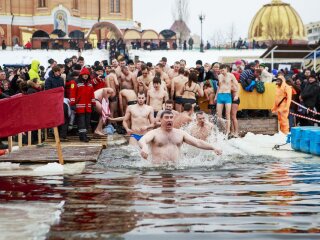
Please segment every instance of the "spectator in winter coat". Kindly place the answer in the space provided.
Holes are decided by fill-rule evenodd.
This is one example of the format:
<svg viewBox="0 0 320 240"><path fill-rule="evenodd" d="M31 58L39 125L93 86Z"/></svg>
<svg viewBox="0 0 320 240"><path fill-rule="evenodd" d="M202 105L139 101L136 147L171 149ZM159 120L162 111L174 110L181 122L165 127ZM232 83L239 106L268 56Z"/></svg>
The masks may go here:
<svg viewBox="0 0 320 240"><path fill-rule="evenodd" d="M260 68L262 72L261 73L260 80L263 82L272 82L273 76L272 74L267 71L265 64L260 64Z"/></svg>
<svg viewBox="0 0 320 240"><path fill-rule="evenodd" d="M39 80L37 81L40 81L40 77L38 73L39 73L40 62L39 61L34 59L33 61L32 59L31 67L29 71L28 70L29 78L31 79L35 79L35 78Z"/></svg>
<svg viewBox="0 0 320 240"><path fill-rule="evenodd" d="M60 87L64 87L64 81L61 77L61 71L60 67L56 66L54 66L51 71L48 78L46 79L45 84L45 90L47 90Z"/></svg>
<svg viewBox="0 0 320 240"><path fill-rule="evenodd" d="M319 96L320 88L318 83L316 80L316 76L311 74L301 93L300 98L301 103L306 107L312 110L316 107ZM314 123L310 121L305 119L301 119L300 122L302 126L307 126L314 125ZM305 116L313 118L313 114L309 112L307 112L306 111Z"/></svg>

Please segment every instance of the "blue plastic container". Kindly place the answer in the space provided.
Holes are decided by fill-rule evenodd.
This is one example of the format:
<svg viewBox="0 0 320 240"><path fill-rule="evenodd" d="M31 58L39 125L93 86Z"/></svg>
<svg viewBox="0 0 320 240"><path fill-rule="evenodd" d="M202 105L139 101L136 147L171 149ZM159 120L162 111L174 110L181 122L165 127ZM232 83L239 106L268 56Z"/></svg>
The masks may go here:
<svg viewBox="0 0 320 240"><path fill-rule="evenodd" d="M291 145L292 149L297 150L295 151L300 151L300 144L301 132L301 128L299 127L293 127L295 128L291 128Z"/></svg>
<svg viewBox="0 0 320 240"><path fill-rule="evenodd" d="M310 126L306 127L299 127L291 128L291 148L297 151L301 151L307 153L311 153L316 155L320 155L320 128L318 127L313 127Z"/></svg>
<svg viewBox="0 0 320 240"><path fill-rule="evenodd" d="M315 130L313 132L312 130L310 145L310 153L315 155L319 155L320 157L320 129L319 131Z"/></svg>
<svg viewBox="0 0 320 240"><path fill-rule="evenodd" d="M303 129L301 130L300 147L300 151L304 152L305 153L310 153L310 149L311 135L314 132L310 129Z"/></svg>

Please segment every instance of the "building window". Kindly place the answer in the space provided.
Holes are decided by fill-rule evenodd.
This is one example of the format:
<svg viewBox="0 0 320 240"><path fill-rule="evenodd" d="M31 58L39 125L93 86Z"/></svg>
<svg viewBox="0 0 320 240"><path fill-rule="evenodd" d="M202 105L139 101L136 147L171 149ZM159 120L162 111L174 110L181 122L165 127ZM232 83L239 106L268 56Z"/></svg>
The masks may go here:
<svg viewBox="0 0 320 240"><path fill-rule="evenodd" d="M120 0L115 0L116 2L116 7L115 11L116 13L120 13Z"/></svg>
<svg viewBox="0 0 320 240"><path fill-rule="evenodd" d="M47 7L46 0L39 0L38 2L38 6L39 8L43 8Z"/></svg>
<svg viewBox="0 0 320 240"><path fill-rule="evenodd" d="M78 0L73 0L73 9L79 10L77 9L79 9L79 5Z"/></svg>
<svg viewBox="0 0 320 240"><path fill-rule="evenodd" d="M113 13L120 13L120 0L110 0L110 12Z"/></svg>

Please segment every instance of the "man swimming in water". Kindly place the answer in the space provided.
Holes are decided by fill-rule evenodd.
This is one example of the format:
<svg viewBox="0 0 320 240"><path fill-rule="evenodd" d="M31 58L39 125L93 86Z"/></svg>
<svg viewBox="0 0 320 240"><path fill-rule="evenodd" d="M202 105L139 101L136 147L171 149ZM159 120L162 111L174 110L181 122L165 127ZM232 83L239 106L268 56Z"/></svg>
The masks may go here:
<svg viewBox="0 0 320 240"><path fill-rule="evenodd" d="M204 112L201 111L196 113L196 118L197 124L192 127L191 130L191 135L196 138L206 141L207 139L210 135L213 129L213 124L209 122L205 119L205 115Z"/></svg>
<svg viewBox="0 0 320 240"><path fill-rule="evenodd" d="M145 159L147 159L149 155L149 144L151 150L152 162L157 164L170 162L174 163L178 161L180 156L181 148L182 144L186 143L195 147L206 150L213 150L217 155L221 155L222 151L214 147L208 143L202 140L194 138L186 132L182 130L173 128L173 119L174 117L172 111L164 111L161 115L161 127L157 129L149 131L139 142L139 145L141 149L141 156Z"/></svg>
<svg viewBox="0 0 320 240"><path fill-rule="evenodd" d="M125 114L123 122L123 126L126 130L127 132L130 136L129 144L132 145L137 145L137 143L140 139L148 130L153 128L154 126L154 114L153 109L151 106L145 105L145 94L143 93L139 93L138 96L138 102L137 104L128 106ZM129 128L130 124L131 122L131 128L130 126Z"/></svg>

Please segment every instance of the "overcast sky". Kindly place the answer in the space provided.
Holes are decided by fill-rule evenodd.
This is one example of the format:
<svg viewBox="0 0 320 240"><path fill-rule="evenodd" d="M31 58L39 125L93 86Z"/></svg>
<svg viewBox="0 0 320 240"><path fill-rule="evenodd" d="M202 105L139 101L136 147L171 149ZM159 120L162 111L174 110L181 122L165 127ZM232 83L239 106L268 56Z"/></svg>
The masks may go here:
<svg viewBox="0 0 320 240"><path fill-rule="evenodd" d="M226 32L234 22L236 29L236 38L240 37L247 38L249 26L252 19L259 9L265 4L271 2L271 0L189 0L190 17L189 18L188 25L192 33L200 34L200 22L198 17L201 12L205 14L206 18L203 26L204 34L203 32L204 39L211 39L214 32L220 30ZM175 0L134 0L133 11L135 21L141 22L142 26L142 29L153 29L159 32L164 29L170 28L173 22L172 9ZM305 24L311 22L320 21L320 16L319 12L320 8L320 0L283 0L292 5L299 14Z"/></svg>

